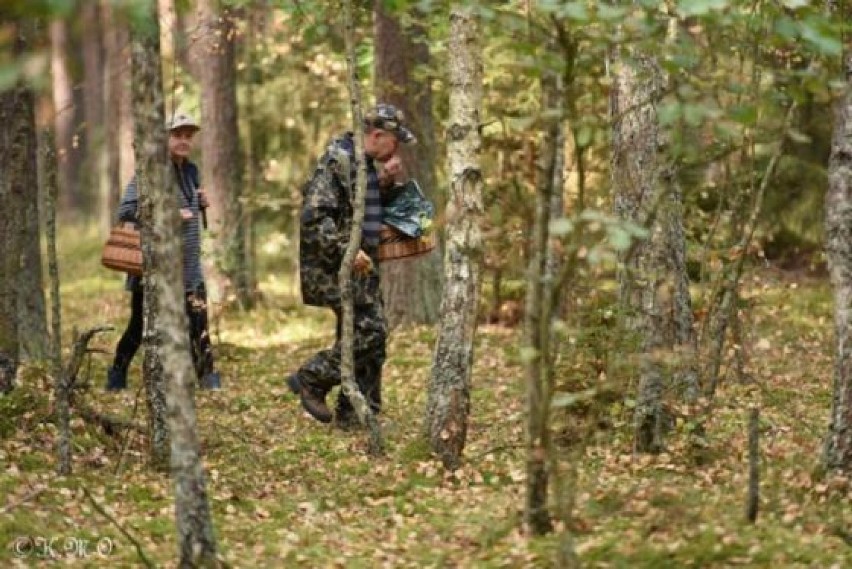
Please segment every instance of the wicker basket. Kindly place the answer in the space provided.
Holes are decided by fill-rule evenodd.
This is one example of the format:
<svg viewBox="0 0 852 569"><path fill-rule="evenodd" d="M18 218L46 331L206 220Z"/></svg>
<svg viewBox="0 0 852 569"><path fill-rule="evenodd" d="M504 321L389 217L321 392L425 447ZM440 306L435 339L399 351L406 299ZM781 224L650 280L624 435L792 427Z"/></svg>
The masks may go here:
<svg viewBox="0 0 852 569"><path fill-rule="evenodd" d="M382 225L380 233L380 241L378 253L378 258L380 262L414 257L423 255L432 251L435 247L435 237L433 232L418 238L412 238L404 234L392 227L387 225Z"/></svg>
<svg viewBox="0 0 852 569"><path fill-rule="evenodd" d="M140 233L132 223L123 223L112 228L108 239L104 247L101 261L103 266L109 269L127 273L138 276L142 276L142 257Z"/></svg>

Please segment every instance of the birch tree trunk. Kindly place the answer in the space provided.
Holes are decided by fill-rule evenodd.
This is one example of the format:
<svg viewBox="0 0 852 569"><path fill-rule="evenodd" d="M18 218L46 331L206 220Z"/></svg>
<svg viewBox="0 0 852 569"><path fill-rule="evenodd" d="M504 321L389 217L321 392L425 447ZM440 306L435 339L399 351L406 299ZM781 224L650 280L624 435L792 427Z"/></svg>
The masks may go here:
<svg viewBox="0 0 852 569"><path fill-rule="evenodd" d="M343 7L343 20L352 122L355 144L355 155L358 161L356 187L349 241L339 270L338 279L340 290L342 310L341 351L341 388L353 406L362 425L367 426L369 433L369 453L375 455L380 455L385 451L378 422L354 378L354 352L353 348L354 314L352 287L352 269L354 260L360 247L365 207L367 177L366 164L364 158L363 116L357 68L352 0L347 0Z"/></svg>
<svg viewBox="0 0 852 569"><path fill-rule="evenodd" d="M143 341L144 347L143 374L148 410L149 458L155 469L165 469L169 463L169 436L166 413L166 386L162 347L163 338L160 333L158 322L162 311L159 285L163 279L161 263L165 260L158 254L160 236L154 230L154 213L153 192L164 187L171 187L171 172L167 170L167 137L164 125L164 111L158 31L151 31L158 25L147 20L134 22L131 30L132 48L132 103L134 119L134 149L139 200L139 216L145 274L143 281L144 312ZM153 13L156 20L156 4Z"/></svg>
<svg viewBox="0 0 852 569"><path fill-rule="evenodd" d="M246 233L241 204L242 188L236 94L235 36L236 30L231 14L224 10L219 0L199 0L198 5L198 19L202 26L197 58L200 74L201 110L204 133L201 140L202 164L201 186L207 190L210 202L209 220L215 243L221 272L229 279L241 307L250 308L253 304L253 285L249 280L246 246Z"/></svg>
<svg viewBox="0 0 852 569"><path fill-rule="evenodd" d="M482 81L483 71L476 2L471 4L453 3L450 14L449 104L448 153L451 187L446 211L447 237L444 261L444 287L425 416L425 432L434 453L438 455L447 468L453 468L459 463L466 439L470 401L470 382L476 326L483 247L481 231L483 175L480 169L481 137Z"/></svg>
<svg viewBox="0 0 852 569"><path fill-rule="evenodd" d="M377 100L393 104L403 111L418 140L418 145L401 145L400 153L411 177L417 179L427 195L435 201L438 195L435 171L436 156L432 102L431 79L415 72L416 66L428 66L431 61L428 39L428 32L422 24L412 22L403 28L398 17L387 11L382 0L376 0L374 4L375 24L375 70ZM437 320L441 289L440 248L424 257L398 260L384 264L382 283L386 317L391 328L405 324L432 324Z"/></svg>
<svg viewBox="0 0 852 569"><path fill-rule="evenodd" d="M835 333L835 361L830 422L824 448L824 463L828 469L839 470L847 474L852 473L852 318L852 213L852 48L845 52L844 71L846 76L844 93L835 104L834 127L828 170L828 186L825 209L826 251L834 293Z"/></svg>
<svg viewBox="0 0 852 569"><path fill-rule="evenodd" d="M181 224L168 161L160 62L159 37L156 4L152 4L146 18L134 31L133 57L135 142L138 188L144 204L143 221L145 249L146 284L145 297L147 326L159 341L147 347L148 351L157 351L160 375L155 385L158 390L165 384L165 398L171 447L171 470L175 485L175 508L180 558L179 567L212 566L216 564L216 545L206 492L206 484L199 450L194 399L194 371L189 352L182 271ZM153 310L147 311L147 305L155 306Z"/></svg>

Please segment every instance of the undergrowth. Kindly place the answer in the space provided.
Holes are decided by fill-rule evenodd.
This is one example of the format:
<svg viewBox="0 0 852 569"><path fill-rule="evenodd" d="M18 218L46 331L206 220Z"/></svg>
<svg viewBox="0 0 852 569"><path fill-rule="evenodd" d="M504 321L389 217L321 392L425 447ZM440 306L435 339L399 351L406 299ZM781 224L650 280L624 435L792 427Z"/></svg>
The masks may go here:
<svg viewBox="0 0 852 569"><path fill-rule="evenodd" d="M554 493L555 533L534 539L523 527L525 399L518 328L481 325L475 350L470 426L463 467L447 473L431 457L420 435L435 334L433 328L417 327L392 332L384 376L386 457L369 459L363 432L344 432L318 424L305 415L283 381L287 374L333 338L333 321L327 312L302 308L278 270L263 279L264 301L254 313L226 310L214 313L214 339L225 386L221 392L197 392L199 431L218 546L224 559L234 567L555 567L557 550L570 533L584 567L843 567L851 565L849 482L819 473L819 455L829 409L832 366L831 300L827 284L776 273L750 274L745 293L750 311L743 350L748 382L727 371L706 428L706 448L698 461L689 445L688 426L675 421L664 453L654 457L632 455L631 368L624 339L612 332L605 303L589 299L589 312L565 332L562 357L557 362L557 387L564 391L581 391L607 378L620 378L606 396L554 415L557 450L553 468L564 494ZM145 437L132 430L112 436L76 415L72 421L74 472L69 478L56 477L51 379L45 371L29 373L13 393L0 401L0 564L35 567L50 553L80 567L139 566L141 552L157 566L174 567L176 554L172 481L147 467ZM110 323L116 331L97 337L83 380L88 386L78 397L101 412L144 425L146 408L139 392L141 354L131 369L129 390L116 394L103 392L106 366L129 311L121 279L97 266L96 236L90 231L80 238L62 240L64 346L68 347L71 329ZM761 408L761 511L756 524L745 522L746 462L746 411L751 405ZM41 540L54 540L50 551Z"/></svg>

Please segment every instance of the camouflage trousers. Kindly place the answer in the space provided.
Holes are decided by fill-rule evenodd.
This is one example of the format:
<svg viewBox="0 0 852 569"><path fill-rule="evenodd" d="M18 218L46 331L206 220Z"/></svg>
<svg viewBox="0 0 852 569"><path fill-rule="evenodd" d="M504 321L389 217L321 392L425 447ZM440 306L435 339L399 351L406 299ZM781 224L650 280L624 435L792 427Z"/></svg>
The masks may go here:
<svg viewBox="0 0 852 569"><path fill-rule="evenodd" d="M208 331L208 319L206 295L206 289L203 284L198 287L196 291L187 293L185 309L188 319L191 356L199 380L214 370L214 359L212 347ZM142 342L143 332L143 307L144 298L141 284L131 288L131 315L126 329L118 343L113 366L126 372L130 365Z"/></svg>
<svg viewBox="0 0 852 569"><path fill-rule="evenodd" d="M386 353L387 326L380 298L375 303L354 306L353 321L354 325L353 344L354 376L359 388L374 412L379 412L381 408L381 375ZM333 307L337 319L336 340L331 348L320 351L303 364L297 373L301 382L323 397L334 387L341 383L340 368L341 360L342 308ZM341 391L338 394L336 413L346 415L353 411L351 404Z"/></svg>

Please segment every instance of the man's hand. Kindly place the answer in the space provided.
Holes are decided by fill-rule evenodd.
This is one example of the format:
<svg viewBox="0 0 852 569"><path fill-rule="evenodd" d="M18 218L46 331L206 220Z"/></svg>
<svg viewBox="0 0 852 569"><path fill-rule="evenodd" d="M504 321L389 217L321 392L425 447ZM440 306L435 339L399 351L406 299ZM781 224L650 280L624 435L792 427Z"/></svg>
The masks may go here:
<svg viewBox="0 0 852 569"><path fill-rule="evenodd" d="M379 179L380 185L384 186L401 185L409 180L401 159L396 153L384 164L379 174Z"/></svg>
<svg viewBox="0 0 852 569"><path fill-rule="evenodd" d="M353 269L356 274L363 276L369 273L373 266L373 262L367 254L363 250L359 250L353 262Z"/></svg>
<svg viewBox="0 0 852 569"><path fill-rule="evenodd" d="M180 211L181 219L185 221L192 220L193 218L193 212L188 208L181 208Z"/></svg>
<svg viewBox="0 0 852 569"><path fill-rule="evenodd" d="M197 191L198 195L199 207L205 210L209 205L208 196L207 198L206 190L199 188Z"/></svg>

